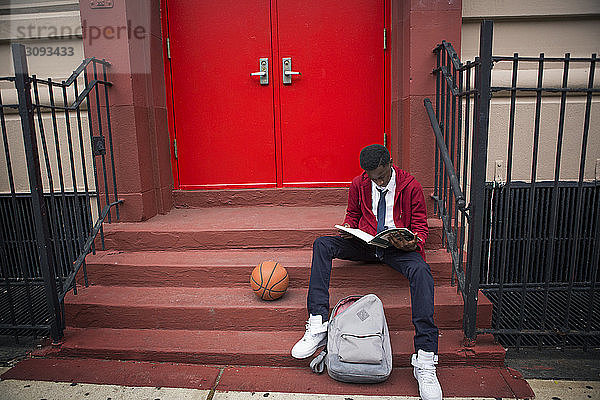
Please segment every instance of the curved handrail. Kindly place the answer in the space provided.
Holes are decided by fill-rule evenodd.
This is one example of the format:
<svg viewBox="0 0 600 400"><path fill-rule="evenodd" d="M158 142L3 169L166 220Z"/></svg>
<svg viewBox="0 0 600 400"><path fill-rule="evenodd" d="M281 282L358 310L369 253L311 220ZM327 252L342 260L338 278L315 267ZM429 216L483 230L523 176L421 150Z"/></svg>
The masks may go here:
<svg viewBox="0 0 600 400"><path fill-rule="evenodd" d="M74 70L70 77L63 83L67 86L68 86L78 77L91 62L98 63L106 66L109 67L111 66L110 62L109 62L104 59L100 60L100 59L95 58L91 57L93 58L86 58L76 70Z"/></svg>
<svg viewBox="0 0 600 400"><path fill-rule="evenodd" d="M91 251L95 239L101 228L103 222L112 207L123 202L123 200L118 200L105 206L102 211L83 247L77 259L73 263L74 269L62 285L62 292L59 296L59 301L63 304L66 293L71 289L76 276L87 256Z"/></svg>
<svg viewBox="0 0 600 400"><path fill-rule="evenodd" d="M430 99L425 97L424 101L424 105L428 114L432 128L436 137L436 144L439 150L450 181L451 187L455 196L455 203L459 210L466 211L466 202L465 197L461 189L456 172L447 148L438 122Z"/></svg>

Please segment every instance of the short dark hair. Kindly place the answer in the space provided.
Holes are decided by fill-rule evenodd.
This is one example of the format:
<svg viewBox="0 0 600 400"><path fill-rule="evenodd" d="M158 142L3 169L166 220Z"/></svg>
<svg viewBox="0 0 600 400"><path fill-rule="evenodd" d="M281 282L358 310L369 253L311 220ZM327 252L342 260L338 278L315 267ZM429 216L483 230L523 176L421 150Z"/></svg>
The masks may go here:
<svg viewBox="0 0 600 400"><path fill-rule="evenodd" d="M360 153L360 167L366 171L370 171L375 169L382 165L387 165L390 161L390 154L388 150L385 146L378 144L373 144L363 148Z"/></svg>

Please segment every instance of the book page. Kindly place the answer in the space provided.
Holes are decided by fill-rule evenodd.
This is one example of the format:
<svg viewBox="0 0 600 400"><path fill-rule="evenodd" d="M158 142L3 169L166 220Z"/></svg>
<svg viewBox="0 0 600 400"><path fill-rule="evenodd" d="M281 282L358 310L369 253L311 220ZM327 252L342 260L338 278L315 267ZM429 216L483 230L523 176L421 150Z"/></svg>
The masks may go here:
<svg viewBox="0 0 600 400"><path fill-rule="evenodd" d="M389 229L379 233L376 237L376 238L380 238L384 240L389 240L390 236L394 235L394 234L403 232L409 235L410 236L414 237L414 233L408 229L406 228L391 228ZM409 240L409 239L405 237L405 240Z"/></svg>
<svg viewBox="0 0 600 400"><path fill-rule="evenodd" d="M373 239L373 236L359 229L354 228L350 228L339 225L335 225L335 227L341 230L351 234L356 237L368 243L369 242Z"/></svg>

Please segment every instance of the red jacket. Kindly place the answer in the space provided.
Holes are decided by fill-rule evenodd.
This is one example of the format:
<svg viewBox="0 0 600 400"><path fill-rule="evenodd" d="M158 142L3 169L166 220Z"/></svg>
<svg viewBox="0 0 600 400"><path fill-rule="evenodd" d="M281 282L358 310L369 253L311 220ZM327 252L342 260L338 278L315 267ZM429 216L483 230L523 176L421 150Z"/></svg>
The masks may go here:
<svg viewBox="0 0 600 400"><path fill-rule="evenodd" d="M396 190L394 200L394 222L397 227L405 227L416 233L421 240L418 251L425 260L424 247L428 234L427 218L425 201L422 187L411 174L394 166L396 174ZM353 228L358 228L373 235L377 233L377 222L372 210L372 184L366 173L354 178L349 189L348 205L344 222L349 224Z"/></svg>

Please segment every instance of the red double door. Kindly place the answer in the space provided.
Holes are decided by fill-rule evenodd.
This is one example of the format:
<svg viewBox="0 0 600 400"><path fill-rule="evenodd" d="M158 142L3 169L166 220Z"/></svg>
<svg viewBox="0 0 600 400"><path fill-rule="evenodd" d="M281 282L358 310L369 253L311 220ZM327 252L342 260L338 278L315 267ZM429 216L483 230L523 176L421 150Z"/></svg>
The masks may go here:
<svg viewBox="0 0 600 400"><path fill-rule="evenodd" d="M170 44L170 70L173 128L177 146L176 181L181 189L301 186L345 186L360 170L357 153L364 145L383 142L388 120L384 39L385 1L369 0L222 0L216 1L168 0L166 4L168 33Z"/></svg>

